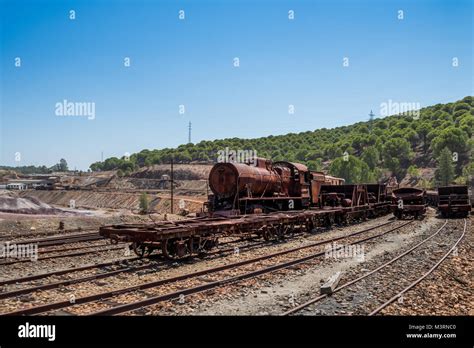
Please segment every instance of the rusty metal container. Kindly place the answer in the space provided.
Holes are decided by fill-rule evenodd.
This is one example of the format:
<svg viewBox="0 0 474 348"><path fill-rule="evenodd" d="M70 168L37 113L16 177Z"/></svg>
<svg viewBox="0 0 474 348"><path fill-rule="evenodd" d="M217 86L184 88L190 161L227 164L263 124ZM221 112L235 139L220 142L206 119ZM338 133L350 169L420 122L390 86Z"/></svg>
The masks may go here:
<svg viewBox="0 0 474 348"><path fill-rule="evenodd" d="M471 204L469 200L468 190L468 186L458 185L459 186L454 186L438 187L438 208L440 212L443 217L460 215L463 216L468 216L471 210Z"/></svg>
<svg viewBox="0 0 474 348"><path fill-rule="evenodd" d="M425 191L421 189L415 188L405 187L392 190L392 200L391 209L394 214L397 218L402 218L403 215L412 215L416 218L425 214L426 212Z"/></svg>

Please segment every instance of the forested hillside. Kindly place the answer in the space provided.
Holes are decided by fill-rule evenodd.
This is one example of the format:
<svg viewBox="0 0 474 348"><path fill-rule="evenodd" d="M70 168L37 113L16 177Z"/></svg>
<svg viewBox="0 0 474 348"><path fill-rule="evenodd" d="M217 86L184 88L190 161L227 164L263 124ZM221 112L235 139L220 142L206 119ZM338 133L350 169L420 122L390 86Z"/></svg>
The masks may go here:
<svg viewBox="0 0 474 348"><path fill-rule="evenodd" d="M169 148L158 150L144 150L127 158L110 158L102 162L93 163L90 167L92 171L119 169L124 176L137 168L154 164L169 163L173 157L175 162L181 163L202 162L217 162L218 151L228 148L234 150L256 150L259 157L265 157L274 160L286 160L304 163L314 170L328 170L331 174L344 177L349 182L375 182L388 173L395 175L400 180L409 172L413 177L420 176L420 168L437 168L439 163L445 163L437 172L436 181L445 182L467 182L474 169L470 158L473 145L474 113L474 98L469 96L459 101L446 104L439 104L421 109L418 115L395 115L332 129L320 129L313 131L252 139L242 139L234 138L211 141L202 141L196 144L186 144L173 149Z"/></svg>

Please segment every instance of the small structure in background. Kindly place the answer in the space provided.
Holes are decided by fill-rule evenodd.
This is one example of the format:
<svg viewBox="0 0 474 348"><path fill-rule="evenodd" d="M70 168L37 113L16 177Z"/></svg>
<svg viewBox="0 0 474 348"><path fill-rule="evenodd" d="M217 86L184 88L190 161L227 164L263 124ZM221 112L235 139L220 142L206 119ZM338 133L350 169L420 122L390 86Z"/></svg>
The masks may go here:
<svg viewBox="0 0 474 348"><path fill-rule="evenodd" d="M6 185L6 189L9 190L26 190L28 188L27 184L18 182L14 182L16 183L9 183Z"/></svg>

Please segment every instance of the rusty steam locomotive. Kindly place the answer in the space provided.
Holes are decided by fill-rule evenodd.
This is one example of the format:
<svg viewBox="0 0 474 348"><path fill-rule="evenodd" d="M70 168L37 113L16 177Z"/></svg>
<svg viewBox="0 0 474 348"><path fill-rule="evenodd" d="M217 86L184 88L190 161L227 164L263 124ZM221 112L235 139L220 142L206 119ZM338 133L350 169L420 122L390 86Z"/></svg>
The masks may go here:
<svg viewBox="0 0 474 348"><path fill-rule="evenodd" d="M206 204L208 212L213 215L228 216L246 214L306 209L319 204L321 185L340 185L344 184L344 179L325 175L324 173L311 171L303 164L281 161L273 163L269 160L262 158L258 158L254 165L242 163L217 163L212 169L209 176L209 186L213 193Z"/></svg>

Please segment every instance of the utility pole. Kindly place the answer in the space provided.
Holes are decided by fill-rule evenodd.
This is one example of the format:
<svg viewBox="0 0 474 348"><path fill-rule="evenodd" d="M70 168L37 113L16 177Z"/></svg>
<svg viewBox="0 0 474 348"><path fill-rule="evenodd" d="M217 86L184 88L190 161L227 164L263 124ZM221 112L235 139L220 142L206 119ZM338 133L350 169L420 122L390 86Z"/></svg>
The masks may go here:
<svg viewBox="0 0 474 348"><path fill-rule="evenodd" d="M191 143L191 131L192 129L191 124L192 126L191 122L189 122L188 129L188 143Z"/></svg>
<svg viewBox="0 0 474 348"><path fill-rule="evenodd" d="M369 127L370 131L372 131L372 127L374 116L375 116L372 110L371 110L369 114Z"/></svg>
<svg viewBox="0 0 474 348"><path fill-rule="evenodd" d="M170 205L171 210L171 214L175 213L174 212L174 167L173 169L174 161L174 155L171 159L171 177L170 181L171 185L170 191L171 199L171 207Z"/></svg>
<svg viewBox="0 0 474 348"><path fill-rule="evenodd" d="M104 159L103 158L103 150L101 153L101 161L102 163Z"/></svg>

